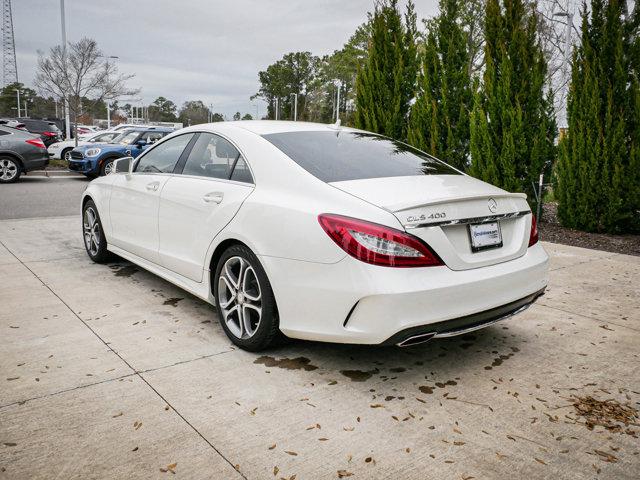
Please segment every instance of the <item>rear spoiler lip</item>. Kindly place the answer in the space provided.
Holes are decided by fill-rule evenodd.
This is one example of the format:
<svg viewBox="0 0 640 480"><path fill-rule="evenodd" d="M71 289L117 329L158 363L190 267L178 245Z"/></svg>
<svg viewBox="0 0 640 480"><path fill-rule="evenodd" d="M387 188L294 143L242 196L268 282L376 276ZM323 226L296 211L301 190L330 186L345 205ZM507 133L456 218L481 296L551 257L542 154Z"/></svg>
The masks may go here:
<svg viewBox="0 0 640 480"><path fill-rule="evenodd" d="M471 200L493 198L518 198L526 200L527 196L525 193L513 193L505 192L503 193L484 193L464 196L441 198L427 201L421 204L411 204L405 203L393 205L385 206L384 209L393 213L399 213L408 210L446 203L456 203Z"/></svg>

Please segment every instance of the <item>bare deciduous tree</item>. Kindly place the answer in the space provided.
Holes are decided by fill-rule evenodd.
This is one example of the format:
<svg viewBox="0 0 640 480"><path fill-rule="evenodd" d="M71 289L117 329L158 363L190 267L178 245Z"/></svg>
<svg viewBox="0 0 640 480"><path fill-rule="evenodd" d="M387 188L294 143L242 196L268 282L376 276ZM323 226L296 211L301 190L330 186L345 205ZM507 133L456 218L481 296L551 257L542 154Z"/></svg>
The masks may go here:
<svg viewBox="0 0 640 480"><path fill-rule="evenodd" d="M77 118L81 113L83 99L95 102L112 100L137 94L138 90L127 87L127 82L135 75L126 75L118 73L117 66L102 54L94 40L87 38L83 38L76 43L70 42L66 49L59 45L52 48L48 55L39 52L35 85L44 96L50 96L62 100L67 99L70 115L73 119L74 127L77 130ZM77 131L73 133L77 143Z"/></svg>

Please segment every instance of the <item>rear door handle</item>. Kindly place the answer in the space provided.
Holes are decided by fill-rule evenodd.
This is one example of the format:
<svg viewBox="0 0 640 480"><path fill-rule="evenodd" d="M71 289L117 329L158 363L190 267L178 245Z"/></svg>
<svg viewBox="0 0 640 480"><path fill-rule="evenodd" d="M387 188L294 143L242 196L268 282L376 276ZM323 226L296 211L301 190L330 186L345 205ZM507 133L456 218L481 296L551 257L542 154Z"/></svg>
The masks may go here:
<svg viewBox="0 0 640 480"><path fill-rule="evenodd" d="M222 201L224 196L223 192L209 192L203 196L203 201L206 203L213 203L220 204Z"/></svg>
<svg viewBox="0 0 640 480"><path fill-rule="evenodd" d="M152 182L146 185L146 189L149 191L157 191L160 184L160 182Z"/></svg>

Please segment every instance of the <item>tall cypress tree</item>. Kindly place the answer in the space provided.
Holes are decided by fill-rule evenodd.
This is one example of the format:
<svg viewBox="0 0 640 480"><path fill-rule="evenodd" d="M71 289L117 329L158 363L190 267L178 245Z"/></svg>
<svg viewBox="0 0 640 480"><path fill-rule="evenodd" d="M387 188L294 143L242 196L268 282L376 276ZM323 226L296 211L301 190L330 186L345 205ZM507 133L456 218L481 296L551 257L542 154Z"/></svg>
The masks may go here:
<svg viewBox="0 0 640 480"><path fill-rule="evenodd" d="M376 5L372 21L372 30L367 61L364 67L358 70L356 81L356 102L355 123L356 127L382 134L401 140L406 140L407 123L410 101L414 97L417 72L416 19L413 3L409 0L403 24L402 16L397 5L397 0L386 0Z"/></svg>
<svg viewBox="0 0 640 480"><path fill-rule="evenodd" d="M640 127L640 91L634 69L634 60L637 47L637 17L625 20L625 0L591 0L590 13L585 6L582 13L581 44L574 50L570 91L568 101L568 135L561 143L557 174L558 215L565 226L590 231L624 232L640 230Z"/></svg>
<svg viewBox="0 0 640 480"><path fill-rule="evenodd" d="M439 0L440 13L429 25L427 36L421 61L418 83L418 94L415 103L411 109L408 134L408 142L414 146L444 160L458 169L466 170L469 160L469 116L473 103L470 73L470 58L467 35L460 23L460 19L463 0Z"/></svg>
<svg viewBox="0 0 640 480"><path fill-rule="evenodd" d="M547 67L537 31L538 27L534 3L527 0L488 0L486 7L485 30L485 70L482 81L475 94L470 130L472 163L469 171L472 175L508 190L524 191L528 193L530 201L534 199L532 182L536 182L540 173L549 168L554 156L554 142L556 127L551 108L552 101L551 94L544 94L544 84Z"/></svg>

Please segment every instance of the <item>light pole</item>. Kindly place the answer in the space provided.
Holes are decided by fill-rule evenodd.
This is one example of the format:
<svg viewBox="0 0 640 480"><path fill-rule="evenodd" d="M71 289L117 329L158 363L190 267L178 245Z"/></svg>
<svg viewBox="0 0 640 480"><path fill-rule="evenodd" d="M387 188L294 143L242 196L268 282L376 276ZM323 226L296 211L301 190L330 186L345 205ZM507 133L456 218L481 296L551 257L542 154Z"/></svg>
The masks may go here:
<svg viewBox="0 0 640 480"><path fill-rule="evenodd" d="M297 121L297 105L298 95L297 93L293 93L292 96L294 96L294 121Z"/></svg>
<svg viewBox="0 0 640 480"><path fill-rule="evenodd" d="M17 96L17 108L18 118L22 117L21 116L20 97L20 89L15 89Z"/></svg>
<svg viewBox="0 0 640 480"><path fill-rule="evenodd" d="M275 101L275 120L278 120L279 100L276 96Z"/></svg>
<svg viewBox="0 0 640 480"><path fill-rule="evenodd" d="M339 124L340 120L339 116L340 98L341 83L337 80L335 84L337 88L336 105L336 124Z"/></svg>
<svg viewBox="0 0 640 480"><path fill-rule="evenodd" d="M60 0L61 20L62 48L64 69L66 69L66 53L67 43L66 36L65 13L65 9L64 0ZM71 136L70 120L68 99L66 93L65 94L63 100L64 109L65 115L65 132L66 140L69 140Z"/></svg>

